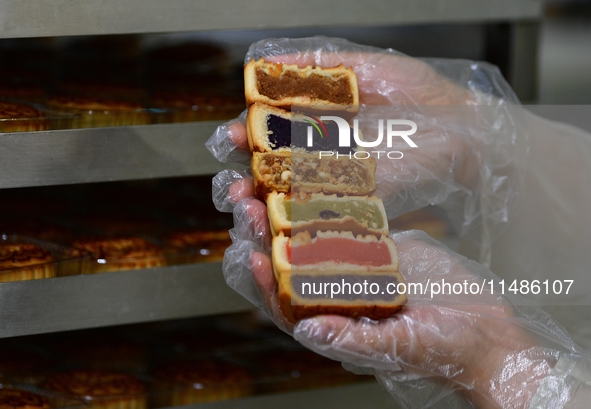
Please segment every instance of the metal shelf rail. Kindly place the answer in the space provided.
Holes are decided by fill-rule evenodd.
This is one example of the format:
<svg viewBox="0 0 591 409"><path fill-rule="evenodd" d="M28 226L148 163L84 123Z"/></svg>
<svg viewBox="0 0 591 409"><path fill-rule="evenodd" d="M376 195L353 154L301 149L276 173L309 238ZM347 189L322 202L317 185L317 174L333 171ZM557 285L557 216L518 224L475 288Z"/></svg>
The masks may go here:
<svg viewBox="0 0 591 409"><path fill-rule="evenodd" d="M139 270L4 283L0 283L0 338L141 322L182 318L242 311L254 308L251 304L227 286L221 272L221 263L201 263Z"/></svg>
<svg viewBox="0 0 591 409"><path fill-rule="evenodd" d="M17 133L0 133L0 188L39 186L110 181L213 174L231 165L221 164L205 148L204 143L221 122L204 122L107 128L61 130Z"/></svg>
<svg viewBox="0 0 591 409"><path fill-rule="evenodd" d="M349 26L433 23L478 22L506 20L529 19L540 17L542 1L486 0L416 0L411 2L404 0L369 0L362 2L354 0L343 0L336 3L330 0L301 0L297 2L284 0L260 0L246 5L239 0L196 1L192 0L175 0L164 3L158 0L104 0L99 2L90 0L1 0L0 5L0 38L104 34L149 33L212 30L254 29L275 28Z"/></svg>

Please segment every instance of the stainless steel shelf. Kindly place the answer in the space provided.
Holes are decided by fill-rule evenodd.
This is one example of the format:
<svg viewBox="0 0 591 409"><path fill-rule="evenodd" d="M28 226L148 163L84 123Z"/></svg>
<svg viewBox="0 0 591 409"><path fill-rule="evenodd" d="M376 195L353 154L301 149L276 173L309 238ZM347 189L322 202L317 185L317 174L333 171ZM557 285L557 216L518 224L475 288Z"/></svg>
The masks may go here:
<svg viewBox="0 0 591 409"><path fill-rule="evenodd" d="M151 269L5 283L0 284L0 338L122 324L190 317L247 310L254 307L227 286L221 273L221 263L203 263Z"/></svg>
<svg viewBox="0 0 591 409"><path fill-rule="evenodd" d="M338 387L319 389L247 398L237 400L223 401L194 405L184 406L184 409L195 409L199 408L210 409L299 409L303 408L312 409L321 409L337 407L341 409L375 408L384 409L400 409L391 396L374 381L352 384Z"/></svg>
<svg viewBox="0 0 591 409"><path fill-rule="evenodd" d="M0 188L37 186L181 176L213 174L231 165L221 164L205 149L204 144L220 122L196 122L190 123L107 128L62 130L19 133L0 133Z"/></svg>
<svg viewBox="0 0 591 409"><path fill-rule="evenodd" d="M541 1L487 0L369 0L362 2L355 0L343 0L336 3L330 0L301 0L296 2L284 0L259 0L255 2L245 3L239 0L176 0L165 2L158 0L59 0L47 1L25 0L1 0L0 5L0 37L29 37L74 35L173 32L189 31L304 27L321 26L414 24L423 23L510 20L537 18L541 12Z"/></svg>

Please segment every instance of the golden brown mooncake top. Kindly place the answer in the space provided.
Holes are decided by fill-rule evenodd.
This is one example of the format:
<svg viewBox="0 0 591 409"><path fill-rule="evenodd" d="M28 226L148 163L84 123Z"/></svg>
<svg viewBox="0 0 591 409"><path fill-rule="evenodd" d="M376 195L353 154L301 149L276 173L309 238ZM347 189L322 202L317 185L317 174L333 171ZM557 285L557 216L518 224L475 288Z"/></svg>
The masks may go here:
<svg viewBox="0 0 591 409"><path fill-rule="evenodd" d="M0 389L0 409L48 409L52 407L48 400L44 397L28 391L13 389Z"/></svg>
<svg viewBox="0 0 591 409"><path fill-rule="evenodd" d="M214 360L198 360L196 361L181 361L169 363L156 372L156 378L162 381L181 384L187 384L191 385L198 384L210 385L213 386L223 384L238 384L250 382L251 378L248 372L244 369L234 364L226 362Z"/></svg>
<svg viewBox="0 0 591 409"><path fill-rule="evenodd" d="M137 395L145 392L147 387L138 379L131 375L121 372L105 370L71 370L66 372L54 373L48 377L42 386L53 391L59 392L82 397L97 397Z"/></svg>
<svg viewBox="0 0 591 409"><path fill-rule="evenodd" d="M53 261L54 259L49 251L41 247L34 244L17 242L18 243L4 243L0 242L0 270L5 270L42 264Z"/></svg>
<svg viewBox="0 0 591 409"><path fill-rule="evenodd" d="M25 104L2 101L0 101L0 119L14 119L29 118L27 119L36 118L45 118L45 113L31 106Z"/></svg>
<svg viewBox="0 0 591 409"><path fill-rule="evenodd" d="M136 237L128 237L126 238L94 238L74 240L71 245L77 248L88 251L97 259L137 259L155 256L160 256L164 254L163 249L156 244L142 238Z"/></svg>

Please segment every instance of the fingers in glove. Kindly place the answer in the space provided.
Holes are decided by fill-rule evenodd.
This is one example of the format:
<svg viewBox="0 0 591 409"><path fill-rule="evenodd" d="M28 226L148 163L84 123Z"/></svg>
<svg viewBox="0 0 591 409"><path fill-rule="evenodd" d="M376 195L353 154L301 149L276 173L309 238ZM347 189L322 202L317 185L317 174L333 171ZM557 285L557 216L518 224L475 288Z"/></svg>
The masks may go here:
<svg viewBox="0 0 591 409"><path fill-rule="evenodd" d="M246 198L250 197L254 197L254 190L252 178L246 175L244 178L237 180L229 186L228 191L228 200L235 204Z"/></svg>
<svg viewBox="0 0 591 409"><path fill-rule="evenodd" d="M235 205L243 199L247 197L253 196L252 179L249 174L249 171L244 170L240 171L227 169L218 173L212 180L212 200L217 210L221 212L233 212Z"/></svg>
<svg viewBox="0 0 591 409"><path fill-rule="evenodd" d="M250 156L246 134L245 121L246 121L247 109L239 117L223 124L217 127L216 131L208 140L205 145L215 158L222 163L233 162L250 165Z"/></svg>
<svg viewBox="0 0 591 409"><path fill-rule="evenodd" d="M393 371L402 369L397 362L398 358L402 352L403 346L408 340L408 335L405 331L397 329L403 327L396 325L396 317L380 322L363 319L357 320L345 317L333 315L325 315L300 321L294 329L294 338L307 347L330 358L362 367L368 367Z"/></svg>
<svg viewBox="0 0 591 409"><path fill-rule="evenodd" d="M270 295L274 293L276 289L276 282L273 271L271 259L265 253L255 252L251 256L251 263L253 271L253 277L262 293L269 295L267 302L270 302Z"/></svg>
<svg viewBox="0 0 591 409"><path fill-rule="evenodd" d="M262 298L265 310L271 319L279 328L288 333L291 334L293 330L293 324L288 321L283 314L279 306L276 281L274 276L271 259L266 254L259 252L253 252L251 255L251 261L253 278L256 285Z"/></svg>
<svg viewBox="0 0 591 409"><path fill-rule="evenodd" d="M294 337L305 346L327 357L345 362L357 368L371 368L394 381L405 381L411 379L438 379L459 386L472 395L470 400L498 402L513 396L503 388L490 388L491 383L506 381L498 378L498 368L515 368L514 380L507 380L507 386L517 379L525 385L534 385L515 401L526 402L536 389L536 385L556 359L533 336L527 320L520 318L507 300L492 295L466 299L466 294L449 294L423 305L419 297L410 297L410 303L394 316L386 320L376 321L365 319L357 320L336 316L320 316L300 321L294 329ZM408 283L424 282L428 279L437 281L444 277L451 283L464 281L476 277L477 281L488 280L486 269L479 265L436 245L422 234L405 232L394 236L400 257L400 270Z"/></svg>
<svg viewBox="0 0 591 409"><path fill-rule="evenodd" d="M243 121L236 121L228 124L228 136L231 142L239 149L243 151L248 151L249 149L246 127Z"/></svg>
<svg viewBox="0 0 591 409"><path fill-rule="evenodd" d="M233 238L233 244L226 250L222 266L225 281L229 286L253 304L259 308L264 308L265 306L252 274L251 254L264 251L261 247L256 245L253 241L247 240L241 240Z"/></svg>
<svg viewBox="0 0 591 409"><path fill-rule="evenodd" d="M270 253L272 237L267 214L267 209L265 204L257 199L251 198L246 198L238 203L234 210L234 226L232 233L234 239L243 240L250 240L254 242Z"/></svg>

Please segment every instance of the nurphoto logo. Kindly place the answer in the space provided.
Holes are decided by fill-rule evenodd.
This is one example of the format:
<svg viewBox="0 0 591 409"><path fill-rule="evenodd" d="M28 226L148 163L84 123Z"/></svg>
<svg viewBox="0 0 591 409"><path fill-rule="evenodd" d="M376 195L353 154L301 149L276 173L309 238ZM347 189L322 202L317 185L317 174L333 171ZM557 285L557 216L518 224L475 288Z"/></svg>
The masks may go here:
<svg viewBox="0 0 591 409"><path fill-rule="evenodd" d="M352 136L357 146L363 148L375 148L383 144L384 136L386 139L386 148L393 148L393 138L401 138L412 148L418 147L410 137L417 132L417 126L414 121L401 119L387 119L384 126L384 119L378 119L378 134L376 139L371 141L366 141L361 138L359 130L359 123L358 119L354 119ZM331 121L335 122L338 128L338 143L339 147L351 147L351 127L346 119L336 116L321 116L319 118L307 115L309 119L305 120L312 125L307 127L307 146L312 148L314 128L318 132L321 138L329 137L327 129L323 122L326 121ZM344 156L351 158L362 159L367 159L373 155L377 156L378 160L381 156L385 156L391 159L401 159L403 155L402 151L384 150L360 150L345 154L332 151L319 151L319 158L331 156L341 157ZM401 127L410 127L406 129L398 129Z"/></svg>

